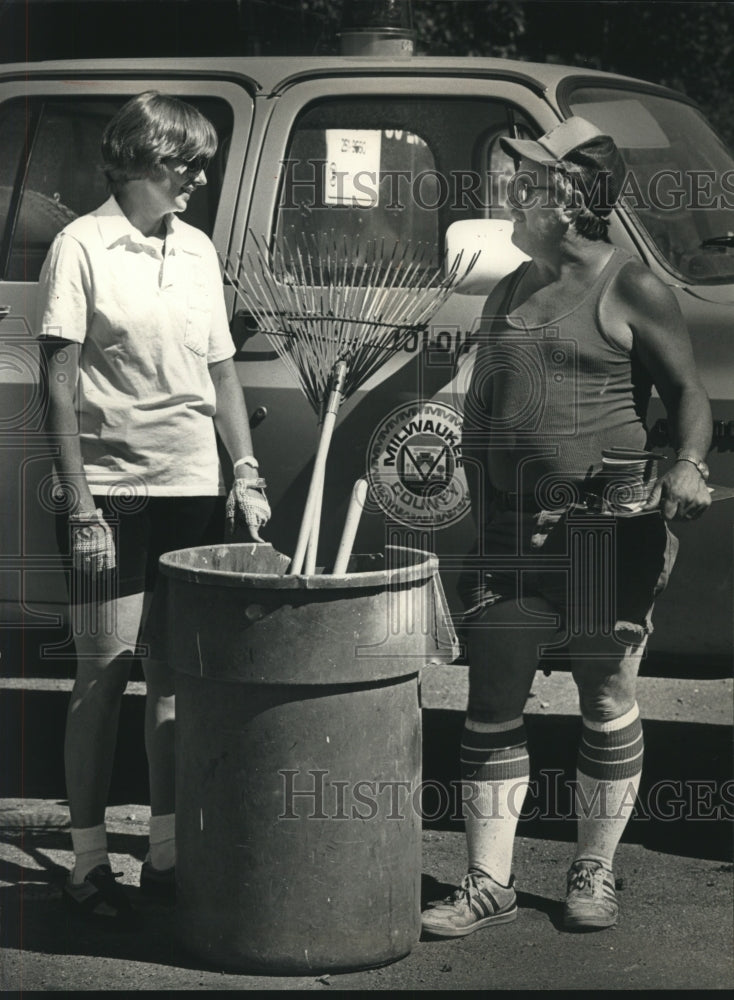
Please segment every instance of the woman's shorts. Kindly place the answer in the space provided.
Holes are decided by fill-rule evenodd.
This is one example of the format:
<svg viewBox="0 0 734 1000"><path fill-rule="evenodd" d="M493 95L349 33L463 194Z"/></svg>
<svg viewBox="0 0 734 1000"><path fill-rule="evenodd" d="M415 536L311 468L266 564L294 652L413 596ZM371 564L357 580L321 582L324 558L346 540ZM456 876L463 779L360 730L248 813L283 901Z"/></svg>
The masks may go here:
<svg viewBox="0 0 734 1000"><path fill-rule="evenodd" d="M70 604L77 606L102 603L142 592L152 594L142 641L155 648L150 655L162 656L159 644L164 641L166 609L165 577L159 573L158 561L162 554L179 549L219 543L223 540L225 498L216 496L192 497L150 497L128 498L123 506L118 499L95 495L94 501L112 531L115 547L116 567L94 576L68 569L66 575ZM70 552L70 530L67 518L59 514L56 524L57 539L61 553L68 557Z"/></svg>

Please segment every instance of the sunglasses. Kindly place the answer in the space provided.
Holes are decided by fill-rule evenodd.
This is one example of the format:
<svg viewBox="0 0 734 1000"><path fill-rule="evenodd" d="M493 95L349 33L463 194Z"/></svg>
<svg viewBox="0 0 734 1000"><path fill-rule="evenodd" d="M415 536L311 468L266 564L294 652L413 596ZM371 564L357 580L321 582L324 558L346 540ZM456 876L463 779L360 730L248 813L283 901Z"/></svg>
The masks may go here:
<svg viewBox="0 0 734 1000"><path fill-rule="evenodd" d="M182 176L185 175L192 177L198 176L201 171L206 169L209 163L209 158L204 156L199 156L189 160L185 160L177 158L171 158L161 161L170 167L173 171Z"/></svg>

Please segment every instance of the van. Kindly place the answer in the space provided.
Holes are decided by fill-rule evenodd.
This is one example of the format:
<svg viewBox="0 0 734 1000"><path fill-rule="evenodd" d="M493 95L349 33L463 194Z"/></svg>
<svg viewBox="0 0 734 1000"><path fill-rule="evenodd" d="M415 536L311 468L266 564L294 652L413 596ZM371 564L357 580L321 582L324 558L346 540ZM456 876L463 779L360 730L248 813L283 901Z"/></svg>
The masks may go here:
<svg viewBox="0 0 734 1000"><path fill-rule="evenodd" d="M43 659L68 650L64 584L52 525L59 500L54 489L52 449L43 432L44 402L33 330L39 272L52 239L63 226L102 203L107 194L98 154L102 130L113 113L130 97L149 88L170 92L196 105L215 125L220 141L205 187L192 197L185 219L210 235L225 262L235 261L285 239L353 239L423 244L427 268L442 268L459 246L468 253L499 239L502 252L482 261L426 325L402 340L400 350L340 407L329 455L318 563L333 562L354 482L373 474L392 446L394 477L406 502L368 497L356 542L358 552L382 551L389 540L437 552L450 609L458 614L455 579L474 532L460 450L461 398L472 356L472 335L491 283L512 267L514 250L507 238L506 180L513 168L499 147L502 135L539 135L569 115L583 115L615 138L627 163L629 183L611 221L611 240L632 252L674 291L688 325L699 369L712 402L714 433L708 458L715 502L702 520L674 526L683 541L675 574L656 611L656 628L647 654L648 668L694 676L726 676L732 665L732 518L734 487L734 159L697 106L677 92L620 75L570 67L489 58L412 56L405 37L354 32L342 54L326 57L261 57L59 60L0 66L0 366L2 426L0 608L4 636L17 629L39 638ZM225 276L225 291L254 441L274 515L264 535L280 552L293 553L319 436L319 419ZM650 447L671 458L663 408L655 396L649 410Z"/></svg>

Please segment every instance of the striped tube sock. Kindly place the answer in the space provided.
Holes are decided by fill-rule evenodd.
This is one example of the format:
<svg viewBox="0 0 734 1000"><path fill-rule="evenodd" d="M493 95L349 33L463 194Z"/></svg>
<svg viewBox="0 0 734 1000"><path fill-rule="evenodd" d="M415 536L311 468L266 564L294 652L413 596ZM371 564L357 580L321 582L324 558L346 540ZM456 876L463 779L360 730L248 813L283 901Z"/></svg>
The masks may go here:
<svg viewBox="0 0 734 1000"><path fill-rule="evenodd" d="M643 756L643 735L638 707L636 703L624 716L609 722L599 723L584 718L577 765L576 811L578 823L578 846L576 859L596 860L611 870L615 851L634 808L641 776Z"/></svg>
<svg viewBox="0 0 734 1000"><path fill-rule="evenodd" d="M511 877L514 839L518 820L528 787L529 763L525 730L522 717L503 723L488 723L467 716L461 744L462 801L467 839L469 868L489 875L502 885L508 885Z"/></svg>

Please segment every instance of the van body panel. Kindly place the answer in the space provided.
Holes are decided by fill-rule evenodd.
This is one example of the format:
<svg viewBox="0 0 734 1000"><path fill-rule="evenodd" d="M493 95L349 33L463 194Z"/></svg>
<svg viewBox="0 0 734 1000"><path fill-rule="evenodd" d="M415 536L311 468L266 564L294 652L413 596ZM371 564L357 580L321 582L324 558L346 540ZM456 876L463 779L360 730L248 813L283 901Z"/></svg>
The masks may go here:
<svg viewBox="0 0 734 1000"><path fill-rule="evenodd" d="M538 135L575 110L574 95L593 91L679 103L691 112L692 103L674 91L613 74L500 59L419 57L406 60L336 56L321 57L64 60L0 66L0 123L13 102L25 102L32 135L43 137L37 116L73 102L118 102L145 89L162 89L219 110L222 135L216 177L210 177L211 211L199 215L223 258L230 263L256 251L255 238L270 242L275 234L293 232L309 214L305 201L285 210L288 155L323 147L327 130L379 133L380 157L403 155L406 141L424 170L452 178L501 170L495 141L506 119ZM58 230L66 207L62 191L50 190L27 196L39 146L30 146L28 159L0 173L0 192L6 187L0 300L11 309L0 325L0 419L3 429L0 511L3 524L0 557L0 617L4 623L57 629L62 621L65 595L53 524L52 454L43 432L43 407L34 334L37 266L45 252L42 240L33 246L32 225ZM484 295L455 294L417 336L341 407L329 457L320 561L328 565L338 542L353 481L368 470L371 440L387 413L431 399L458 411ZM267 536L280 551L293 551L318 438L318 419L264 336L249 329L232 284L224 282L238 352L235 359L251 415L254 447L266 472L273 515ZM732 666L732 556L734 500L717 502L700 522L683 525L678 567L657 611L650 655L695 666L702 657ZM712 483L734 486L734 281L685 282L664 262L634 212L620 205L611 220L610 239L634 253L673 289L688 325L699 370L712 402L716 430L708 459ZM449 603L458 614L455 582L462 556L471 546L475 531L470 511L445 527L416 530L417 539L439 554ZM501 206L483 202L479 208L455 201L415 211L415 223L434 240L436 263L441 263L446 227L458 218L501 215ZM368 232L387 221L399 228L405 216L388 212L381 194L359 219L339 202L335 215ZM364 552L383 548L389 527L380 508L367 504L357 542ZM648 420L655 446L668 456L660 400L653 397ZM21 225L30 233L20 251Z"/></svg>

